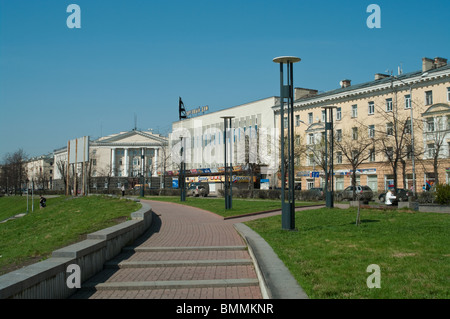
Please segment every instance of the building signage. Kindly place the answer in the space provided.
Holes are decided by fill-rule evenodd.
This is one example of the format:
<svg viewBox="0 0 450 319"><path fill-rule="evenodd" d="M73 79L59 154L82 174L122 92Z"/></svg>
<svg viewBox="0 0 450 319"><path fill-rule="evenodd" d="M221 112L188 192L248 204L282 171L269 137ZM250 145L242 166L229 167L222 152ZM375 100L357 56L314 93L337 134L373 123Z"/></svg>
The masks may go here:
<svg viewBox="0 0 450 319"><path fill-rule="evenodd" d="M192 110L186 111L186 116L190 116L199 114L200 113L204 113L208 111L209 109L209 107L207 106L201 106Z"/></svg>

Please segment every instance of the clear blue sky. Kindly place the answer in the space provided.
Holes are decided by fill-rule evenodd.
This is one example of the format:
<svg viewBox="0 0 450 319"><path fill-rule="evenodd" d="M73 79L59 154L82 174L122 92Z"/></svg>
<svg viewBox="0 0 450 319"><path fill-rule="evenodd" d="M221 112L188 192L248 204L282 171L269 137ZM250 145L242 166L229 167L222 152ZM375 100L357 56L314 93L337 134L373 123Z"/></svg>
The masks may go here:
<svg viewBox="0 0 450 319"><path fill-rule="evenodd" d="M0 163L6 154L22 148L30 157L44 154L66 145L68 140L86 135L94 138L133 128L136 113L138 129L152 128L162 133L169 133L172 122L178 119L178 97L181 96L187 109L207 105L213 111L279 94L279 68L271 59L283 55L294 55L303 59L294 68L294 86L326 91L337 88L341 79L351 79L353 84L372 80L375 73L382 73L389 69L395 72L401 63L404 73L421 69L421 57L450 57L449 23L450 0L369 0L326 1L274 0L189 0L158 1L142 0L0 0ZM366 8L373 2L381 7L381 29L369 29L366 24L367 16ZM68 29L66 7L73 2L81 7L81 29Z"/></svg>

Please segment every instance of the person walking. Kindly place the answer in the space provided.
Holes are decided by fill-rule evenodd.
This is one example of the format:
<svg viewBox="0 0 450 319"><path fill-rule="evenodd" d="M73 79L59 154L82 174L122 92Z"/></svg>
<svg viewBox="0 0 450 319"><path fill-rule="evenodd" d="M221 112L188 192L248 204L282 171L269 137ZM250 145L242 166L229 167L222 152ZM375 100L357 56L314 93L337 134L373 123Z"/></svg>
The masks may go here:
<svg viewBox="0 0 450 319"><path fill-rule="evenodd" d="M46 207L46 198L41 195L40 196L40 202L39 200L40 205L40 209L41 209L45 207Z"/></svg>
<svg viewBox="0 0 450 319"><path fill-rule="evenodd" d="M124 197L125 193L125 188L123 184L121 188L122 193L122 197Z"/></svg>

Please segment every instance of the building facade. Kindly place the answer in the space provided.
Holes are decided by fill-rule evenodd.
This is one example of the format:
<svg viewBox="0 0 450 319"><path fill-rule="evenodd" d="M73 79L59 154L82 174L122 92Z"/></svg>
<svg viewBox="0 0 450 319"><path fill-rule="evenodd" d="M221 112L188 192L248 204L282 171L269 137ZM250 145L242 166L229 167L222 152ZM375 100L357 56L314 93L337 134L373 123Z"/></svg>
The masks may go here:
<svg viewBox="0 0 450 319"><path fill-rule="evenodd" d="M172 164L170 174L175 177L179 174L180 164L183 159L186 164L188 181L202 181L209 182L212 193L221 186L223 179L225 156L224 134L226 133L227 157L227 163L233 165L234 182L252 183L251 181L258 183L261 179L265 180L271 179L277 169L276 164L278 157L275 145L278 141L274 137L277 133L274 129L274 113L272 109L278 99L274 97L267 98L191 118L183 119L172 124L172 131L169 137L169 146L172 156ZM231 128L225 129L224 117L231 117Z"/></svg>
<svg viewBox="0 0 450 319"><path fill-rule="evenodd" d="M297 89L294 108L295 143L301 150L296 157L296 182L303 190L315 187L323 187L325 179L324 151L325 129L325 122L333 122L333 136L327 136L329 146L332 137L334 149L328 149L328 154L333 154L334 180L333 188L338 191L350 185L353 176L358 184L370 186L375 192L381 192L394 185L400 188L412 189L414 172L417 191L421 191L424 184L450 182L450 68L447 64L447 59L439 58L432 59L422 58L422 70L396 76L383 74L375 74L374 80L366 83L352 85L350 80L342 80L338 89L319 94L315 90ZM280 127L280 108L279 103L274 108L276 126ZM333 117L325 108L333 106Z"/></svg>
<svg viewBox="0 0 450 319"><path fill-rule="evenodd" d="M167 149L167 138L149 131L132 130L118 133L96 139L89 142L89 160L84 164L78 163L75 168L73 164L68 166L67 160L68 156L67 147L62 148L54 151L54 160L55 166L54 173L55 189L64 189L68 175L69 177L69 182L72 188L76 184L78 189L84 184L89 186L90 189L97 190L115 188L120 188L123 184L127 189L143 182L140 178L145 176L145 183L157 183L157 176L162 175L168 164ZM69 166L69 174L66 173ZM148 185L155 187L160 185Z"/></svg>

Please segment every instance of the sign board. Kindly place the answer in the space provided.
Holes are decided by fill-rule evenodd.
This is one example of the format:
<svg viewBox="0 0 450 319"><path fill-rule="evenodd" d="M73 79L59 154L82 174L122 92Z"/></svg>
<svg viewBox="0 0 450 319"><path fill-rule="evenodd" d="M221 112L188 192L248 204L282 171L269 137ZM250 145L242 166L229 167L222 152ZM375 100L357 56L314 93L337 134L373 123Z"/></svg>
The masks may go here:
<svg viewBox="0 0 450 319"><path fill-rule="evenodd" d="M311 172L311 177L315 178L319 178L319 176L320 176L318 171L315 171Z"/></svg>
<svg viewBox="0 0 450 319"><path fill-rule="evenodd" d="M89 136L85 136L83 137L71 140L68 143L68 148L69 164L81 163L90 161L89 160Z"/></svg>

